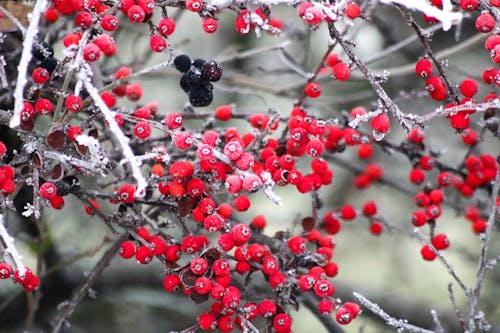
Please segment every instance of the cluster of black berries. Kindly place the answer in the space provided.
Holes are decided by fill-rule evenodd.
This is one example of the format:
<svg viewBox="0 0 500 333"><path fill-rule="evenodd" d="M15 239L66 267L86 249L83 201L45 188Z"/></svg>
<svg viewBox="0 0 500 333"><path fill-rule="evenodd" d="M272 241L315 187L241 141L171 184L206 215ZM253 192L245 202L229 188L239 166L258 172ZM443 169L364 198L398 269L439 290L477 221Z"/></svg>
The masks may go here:
<svg viewBox="0 0 500 333"><path fill-rule="evenodd" d="M58 60L53 56L54 52L53 47L49 44L45 42L41 42L39 43L35 43L33 50L33 55L36 59L40 61L40 67L44 68L51 74L58 65Z"/></svg>
<svg viewBox="0 0 500 333"><path fill-rule="evenodd" d="M222 77L222 66L214 60L207 61L203 59L196 59L192 61L187 55L179 55L174 60L174 67L183 74L180 81L180 86L189 96L189 101L193 107L200 107L207 106L213 101L213 84L210 82L216 82Z"/></svg>

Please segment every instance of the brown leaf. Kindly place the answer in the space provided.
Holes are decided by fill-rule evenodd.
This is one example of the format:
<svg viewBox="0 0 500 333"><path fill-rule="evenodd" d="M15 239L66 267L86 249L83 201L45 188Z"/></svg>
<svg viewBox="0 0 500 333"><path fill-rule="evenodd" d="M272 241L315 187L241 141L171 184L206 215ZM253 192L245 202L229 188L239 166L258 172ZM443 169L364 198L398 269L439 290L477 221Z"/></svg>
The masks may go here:
<svg viewBox="0 0 500 333"><path fill-rule="evenodd" d="M314 219L311 217L305 217L302 221L302 226L304 231L308 232L312 230L314 227Z"/></svg>
<svg viewBox="0 0 500 333"><path fill-rule="evenodd" d="M88 153L88 147L84 145L82 145L76 144L77 150L78 150L80 154L85 155Z"/></svg>
<svg viewBox="0 0 500 333"><path fill-rule="evenodd" d="M56 164L53 169L52 172L51 177L52 181L58 181L63 178L64 174L64 170L61 164Z"/></svg>
<svg viewBox="0 0 500 333"><path fill-rule="evenodd" d="M59 130L55 130L48 134L48 135L46 140L48 145L53 148L57 150L60 150L64 148L66 144L66 136L63 131Z"/></svg>
<svg viewBox="0 0 500 333"><path fill-rule="evenodd" d="M39 168L39 169L43 167L43 164L41 155L38 151L34 151L32 155L32 161L35 166L35 167Z"/></svg>
<svg viewBox="0 0 500 333"><path fill-rule="evenodd" d="M177 209L178 207L178 212L179 216L184 217L188 215L191 211L192 207L192 203L190 197L186 196L184 196L179 199Z"/></svg>
<svg viewBox="0 0 500 333"><path fill-rule="evenodd" d="M88 135L96 139L98 139L99 135L99 133L97 129L96 128L92 128L94 129L89 130Z"/></svg>
<svg viewBox="0 0 500 333"><path fill-rule="evenodd" d="M209 296L209 294L199 294L196 290L192 290L190 294L190 297L193 302L198 305L208 300Z"/></svg>
<svg viewBox="0 0 500 333"><path fill-rule="evenodd" d="M189 267L187 267L181 271L179 275L181 281L185 287L193 287L197 278L199 277L191 271Z"/></svg>

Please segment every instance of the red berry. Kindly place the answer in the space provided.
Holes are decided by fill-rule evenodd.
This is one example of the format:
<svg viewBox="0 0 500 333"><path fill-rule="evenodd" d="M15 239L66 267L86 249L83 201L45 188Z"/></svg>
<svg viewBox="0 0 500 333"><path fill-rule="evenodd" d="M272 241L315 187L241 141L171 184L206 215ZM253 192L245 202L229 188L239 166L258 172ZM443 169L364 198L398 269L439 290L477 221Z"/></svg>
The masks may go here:
<svg viewBox="0 0 500 333"><path fill-rule="evenodd" d="M139 100L142 96L142 86L138 83L131 83L126 86L126 93L127 97L129 100L134 102Z"/></svg>
<svg viewBox="0 0 500 333"><path fill-rule="evenodd" d="M212 281L208 278L203 276L196 279L194 284L194 288L198 293L202 295L206 294L210 292L212 288Z"/></svg>
<svg viewBox="0 0 500 333"><path fill-rule="evenodd" d="M37 114L42 115L47 115L52 113L53 111L54 106L50 100L44 98L40 98L35 104L35 110Z"/></svg>
<svg viewBox="0 0 500 333"><path fill-rule="evenodd" d="M333 311L334 307L334 306L333 302L327 299L322 299L318 304L318 310L320 314L324 316L328 315Z"/></svg>
<svg viewBox="0 0 500 333"><path fill-rule="evenodd" d="M7 279L11 277L13 271L11 266L8 263L2 262L0 264L0 279Z"/></svg>
<svg viewBox="0 0 500 333"><path fill-rule="evenodd" d="M207 331L214 330L217 326L217 320L215 316L211 313L207 312L209 313L204 313L199 316L198 319L198 323L201 329L205 331Z"/></svg>
<svg viewBox="0 0 500 333"><path fill-rule="evenodd" d="M477 9L478 5L478 0L460 0L460 7L465 11L473 11Z"/></svg>
<svg viewBox="0 0 500 333"><path fill-rule="evenodd" d="M491 14L487 13L482 13L481 15L476 18L475 25L477 30L482 33L488 33L492 31L495 26L495 19Z"/></svg>
<svg viewBox="0 0 500 333"><path fill-rule="evenodd" d="M83 53L84 59L88 62L94 62L98 60L100 56L101 52L101 50L97 44L93 43L89 43L85 45Z"/></svg>
<svg viewBox="0 0 500 333"><path fill-rule="evenodd" d="M383 230L383 224L380 222L375 220L370 223L370 232L375 235L380 235Z"/></svg>
<svg viewBox="0 0 500 333"><path fill-rule="evenodd" d="M336 315L336 321L341 325L346 325L350 323L351 322L353 318L351 313L348 308L342 307L338 309Z"/></svg>
<svg viewBox="0 0 500 333"><path fill-rule="evenodd" d="M375 131L381 133L386 133L389 131L390 127L390 121L388 115L384 113L378 115L372 119L371 124L371 128Z"/></svg>
<svg viewBox="0 0 500 333"><path fill-rule="evenodd" d="M153 257L153 254L151 250L148 246L140 245L137 249L135 255L137 262L141 264L146 264L150 263Z"/></svg>
<svg viewBox="0 0 500 333"><path fill-rule="evenodd" d="M155 34L150 37L150 47L152 51L156 52L160 52L164 51L167 47L167 43L163 37L159 35Z"/></svg>
<svg viewBox="0 0 500 333"><path fill-rule="evenodd" d="M176 274L168 274L170 275L166 275L163 281L163 285L165 290L168 292L173 292L177 290L181 285L181 282L179 276Z"/></svg>
<svg viewBox="0 0 500 333"><path fill-rule="evenodd" d="M425 176L424 172L421 169L417 168L413 168L410 173L409 178L411 183L419 185L420 184L425 180Z"/></svg>
<svg viewBox="0 0 500 333"><path fill-rule="evenodd" d="M42 198L50 200L54 198L57 194L57 187L52 183L50 182L46 182L42 184L39 189L39 193Z"/></svg>
<svg viewBox="0 0 500 333"><path fill-rule="evenodd" d="M125 241L121 243L120 248L120 256L125 259L128 259L134 256L136 252L136 247L134 243L130 241Z"/></svg>
<svg viewBox="0 0 500 333"><path fill-rule="evenodd" d="M148 122L138 122L134 127L134 133L137 138L141 139L145 139L149 137L151 133L151 128Z"/></svg>
<svg viewBox="0 0 500 333"><path fill-rule="evenodd" d="M217 327L218 327L220 331L225 332L230 332L234 329L235 325L235 323L233 319L228 315L224 316L223 316L218 319Z"/></svg>
<svg viewBox="0 0 500 333"><path fill-rule="evenodd" d="M352 220L356 218L356 212L353 206L349 205L344 205L340 210L340 214L343 220Z"/></svg>
<svg viewBox="0 0 500 333"><path fill-rule="evenodd" d="M312 81L305 86L304 91L307 96L311 98L316 98L320 96L322 91L321 85Z"/></svg>
<svg viewBox="0 0 500 333"><path fill-rule="evenodd" d="M202 26L204 31L211 34L216 32L218 27L218 22L216 19L209 17L203 20Z"/></svg>
<svg viewBox="0 0 500 333"><path fill-rule="evenodd" d="M292 322L291 318L286 314L284 313L280 313L275 316L273 320L273 326L277 333L285 333L289 332L291 328Z"/></svg>
<svg viewBox="0 0 500 333"><path fill-rule="evenodd" d="M475 80L471 79L464 79L460 84L459 89L462 94L466 97L472 97L477 93L478 87L477 83Z"/></svg>
<svg viewBox="0 0 500 333"><path fill-rule="evenodd" d="M345 7L344 9L345 13L346 16L351 19L354 19L360 16L361 13L359 5L355 2L349 2Z"/></svg>
<svg viewBox="0 0 500 333"><path fill-rule="evenodd" d="M249 227L247 225L243 224L238 224L234 226L233 227L231 231L231 235L233 242L235 246L241 246L247 243L249 240L251 236L251 231Z"/></svg>
<svg viewBox="0 0 500 333"><path fill-rule="evenodd" d="M104 15L101 20L101 27L106 31L113 31L117 29L119 25L119 20L115 15L111 15L107 14L109 15Z"/></svg>
<svg viewBox="0 0 500 333"><path fill-rule="evenodd" d="M429 76L432 72L433 68L432 64L430 60L425 58L423 58L418 60L415 66L415 71L417 75L423 78L425 78Z"/></svg>
<svg viewBox="0 0 500 333"><path fill-rule="evenodd" d="M340 81L345 81L349 78L350 74L350 69L348 65L342 62L339 62L333 66L333 74L336 79Z"/></svg>
<svg viewBox="0 0 500 333"><path fill-rule="evenodd" d="M421 252L420 250L423 259L429 261L433 261L436 257L437 255L432 249L429 245L425 245L421 248Z"/></svg>
<svg viewBox="0 0 500 333"><path fill-rule="evenodd" d="M263 299L259 305L259 314L265 318L273 317L277 310L277 307L274 301L267 299Z"/></svg>
<svg viewBox="0 0 500 333"><path fill-rule="evenodd" d="M71 95L68 95L65 100L65 107L71 112L77 112L81 110L82 106L82 101L80 97L75 95Z"/></svg>
<svg viewBox="0 0 500 333"><path fill-rule="evenodd" d="M134 185L128 184L124 184L119 190L119 200L125 203L131 203L135 201L135 196L136 188Z"/></svg>
<svg viewBox="0 0 500 333"><path fill-rule="evenodd" d="M256 215L251 222L252 226L259 230L261 230L265 228L266 224L266 219L264 215Z"/></svg>
<svg viewBox="0 0 500 333"><path fill-rule="evenodd" d="M201 0L186 0L185 4L186 8L187 9L193 12L198 12L202 10L203 8L203 1Z"/></svg>
<svg viewBox="0 0 500 333"><path fill-rule="evenodd" d="M167 36L171 35L175 30L176 26L175 22L173 19L166 17L168 18L163 18L159 21L157 26L159 31L162 35Z"/></svg>
<svg viewBox="0 0 500 333"><path fill-rule="evenodd" d="M330 297L334 295L335 290L333 286L330 281L326 280L317 280L314 286L314 292L317 296L322 298L326 297Z"/></svg>
<svg viewBox="0 0 500 333"><path fill-rule="evenodd" d="M448 237L444 234L437 234L439 235L435 235L432 239L432 245L438 250L443 250L448 248L450 244Z"/></svg>
<svg viewBox="0 0 500 333"><path fill-rule="evenodd" d="M377 207L375 202L374 201L370 201L366 203L365 204L363 207L363 214L368 217L370 217L376 214L377 212Z"/></svg>
<svg viewBox="0 0 500 333"><path fill-rule="evenodd" d="M232 113L232 106L230 105L221 105L215 109L215 117L220 120L222 121L226 121L231 119Z"/></svg>
<svg viewBox="0 0 500 333"><path fill-rule="evenodd" d="M127 12L127 15L130 21L134 23L139 23L144 21L146 15L144 10L141 6L137 5L134 5L130 7Z"/></svg>
<svg viewBox="0 0 500 333"><path fill-rule="evenodd" d="M247 196L243 195L240 195L235 199L234 204L236 210L240 211L240 212L248 210L250 207L251 203Z"/></svg>
<svg viewBox="0 0 500 333"><path fill-rule="evenodd" d="M32 73L32 77L35 83L42 84L47 82L50 77L50 74L48 70L42 67L37 67L39 68L35 68Z"/></svg>
<svg viewBox="0 0 500 333"><path fill-rule="evenodd" d="M291 251L296 254L301 254L305 252L306 248L306 241L303 237L298 235L293 237L288 240L288 246Z"/></svg>

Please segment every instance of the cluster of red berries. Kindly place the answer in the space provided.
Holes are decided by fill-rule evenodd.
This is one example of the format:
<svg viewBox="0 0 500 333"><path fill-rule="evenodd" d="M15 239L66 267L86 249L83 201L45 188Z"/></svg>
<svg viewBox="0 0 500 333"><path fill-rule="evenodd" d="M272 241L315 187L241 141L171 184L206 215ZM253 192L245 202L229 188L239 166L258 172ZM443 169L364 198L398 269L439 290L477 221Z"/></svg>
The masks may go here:
<svg viewBox="0 0 500 333"><path fill-rule="evenodd" d="M0 279L8 279L12 278L15 282L21 285L25 290L25 291L30 292L38 288L40 281L38 277L32 272L30 268L25 267L23 274L18 269L14 271L11 265L5 262L0 262Z"/></svg>

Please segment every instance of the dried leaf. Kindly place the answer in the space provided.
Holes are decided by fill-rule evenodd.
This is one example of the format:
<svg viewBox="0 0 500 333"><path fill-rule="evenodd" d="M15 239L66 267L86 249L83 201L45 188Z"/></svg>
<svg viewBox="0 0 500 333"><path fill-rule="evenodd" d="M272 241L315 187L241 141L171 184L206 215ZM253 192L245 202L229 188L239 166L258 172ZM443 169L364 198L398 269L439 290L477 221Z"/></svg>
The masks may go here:
<svg viewBox="0 0 500 333"><path fill-rule="evenodd" d="M190 297L193 302L198 305L208 300L209 298L209 294L199 294L196 290L192 290L190 294Z"/></svg>
<svg viewBox="0 0 500 333"><path fill-rule="evenodd" d="M58 181L62 179L64 175L64 170L61 164L56 164L52 170L52 172L51 177L52 181Z"/></svg>
<svg viewBox="0 0 500 333"><path fill-rule="evenodd" d="M192 207L192 203L190 198L188 196L184 196L179 199L177 209L178 207L178 212L179 216L184 217L188 215L191 211Z"/></svg>
<svg viewBox="0 0 500 333"><path fill-rule="evenodd" d="M193 287L198 276L191 271L189 267L186 267L180 272L179 276L181 281L185 287Z"/></svg>
<svg viewBox="0 0 500 333"><path fill-rule="evenodd" d="M46 140L48 145L53 148L57 150L60 150L64 148L66 144L66 136L63 131L59 130L55 130L48 134L48 135Z"/></svg>
<svg viewBox="0 0 500 333"><path fill-rule="evenodd" d="M36 167L40 169L43 167L42 157L40 153L38 151L34 151L32 155L32 161L35 166Z"/></svg>
<svg viewBox="0 0 500 333"><path fill-rule="evenodd" d="M302 226L304 231L308 232L312 230L314 227L314 219L311 217L305 217L302 221Z"/></svg>
<svg viewBox="0 0 500 333"><path fill-rule="evenodd" d="M96 139L98 139L99 135L99 133L97 129L96 128L92 128L94 129L89 130L88 135L95 138Z"/></svg>
<svg viewBox="0 0 500 333"><path fill-rule="evenodd" d="M88 153L88 147L84 145L82 145L76 144L77 150L78 150L80 154L85 155Z"/></svg>

